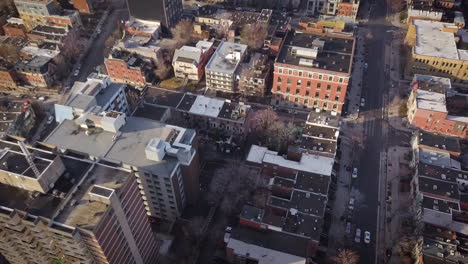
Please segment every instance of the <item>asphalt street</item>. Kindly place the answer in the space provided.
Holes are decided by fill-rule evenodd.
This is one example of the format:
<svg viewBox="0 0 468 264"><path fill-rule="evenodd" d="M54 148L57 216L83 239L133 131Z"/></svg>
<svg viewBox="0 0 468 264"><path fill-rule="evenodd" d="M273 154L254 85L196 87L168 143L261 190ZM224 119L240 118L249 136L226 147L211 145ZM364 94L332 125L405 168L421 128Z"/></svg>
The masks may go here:
<svg viewBox="0 0 468 264"><path fill-rule="evenodd" d="M380 254L377 243L378 227L379 209L381 199L379 189L385 182L382 175L380 166L381 154L385 149L386 136L382 133L384 109L383 95L386 91L388 82L385 81L385 46L389 41L391 34L387 32L389 28L386 21L387 7L385 0L374 0L371 8L369 20L367 26L372 35L367 40L367 61L368 65L367 70L363 77L362 98L365 98L365 106L361 107L360 114L358 121L363 122L364 132L364 146L362 152L355 159L354 166L358 168L358 178L354 180L352 185L359 198L356 200L357 204L353 219L354 225L362 230L361 239L361 243L354 243L354 248L358 253L360 257L360 263L364 264L371 263L383 263L377 260L376 256ZM364 231L369 231L371 234L371 243L367 244L363 243L364 235Z"/></svg>

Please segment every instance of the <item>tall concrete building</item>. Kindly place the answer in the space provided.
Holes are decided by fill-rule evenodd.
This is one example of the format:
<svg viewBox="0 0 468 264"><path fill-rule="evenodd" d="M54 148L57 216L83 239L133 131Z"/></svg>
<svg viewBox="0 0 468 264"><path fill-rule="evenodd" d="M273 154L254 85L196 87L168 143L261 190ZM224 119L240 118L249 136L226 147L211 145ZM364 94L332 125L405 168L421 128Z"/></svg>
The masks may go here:
<svg viewBox="0 0 468 264"><path fill-rule="evenodd" d="M161 23L166 29L175 26L179 20L181 16L183 9L182 4L182 0L152 0L148 1L144 0L127 0L130 15L135 18L142 20L156 21L160 21Z"/></svg>
<svg viewBox="0 0 468 264"><path fill-rule="evenodd" d="M39 263L156 263L159 244L151 229L149 220L146 216L144 201L139 194L138 182L131 169L123 167L119 164L81 158L70 152L66 155L56 153L55 149L39 143L33 146L27 146L12 139L0 141L0 193L0 252L11 264Z"/></svg>
<svg viewBox="0 0 468 264"><path fill-rule="evenodd" d="M126 117L125 114L114 112L102 112L97 114L88 112L73 120L63 120L44 142L57 147L60 151L65 153L70 150L77 152L91 159L99 159L118 164L133 171L140 193L145 205L147 215L160 219L173 220L180 216L186 204L195 201L199 190L199 162L194 139L196 135L194 130L168 125L145 118L131 117Z"/></svg>

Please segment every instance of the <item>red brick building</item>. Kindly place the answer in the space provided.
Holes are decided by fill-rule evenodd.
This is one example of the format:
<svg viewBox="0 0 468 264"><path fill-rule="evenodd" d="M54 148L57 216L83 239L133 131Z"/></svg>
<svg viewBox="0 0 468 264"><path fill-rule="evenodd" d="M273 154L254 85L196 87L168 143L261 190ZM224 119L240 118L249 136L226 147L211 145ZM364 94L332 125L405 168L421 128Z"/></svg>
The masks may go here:
<svg viewBox="0 0 468 264"><path fill-rule="evenodd" d="M408 120L411 125L427 131L447 135L468 138L468 95L456 92L451 89L450 79L432 76L416 74L413 79L412 84L412 91L408 100Z"/></svg>
<svg viewBox="0 0 468 264"><path fill-rule="evenodd" d="M126 51L117 50L113 50L109 58L106 58L105 61L106 69L113 82L122 83L128 84L140 87L146 87L147 77L153 68L150 64L145 61L139 56L135 54L132 54Z"/></svg>
<svg viewBox="0 0 468 264"><path fill-rule="evenodd" d="M289 32L281 49L280 53L275 62L272 92L272 104L285 107L304 108L316 108L341 112L345 99L346 92L349 81L354 51L355 41L354 37L339 36L332 34L315 34L296 32Z"/></svg>
<svg viewBox="0 0 468 264"><path fill-rule="evenodd" d="M13 36L26 37L26 34L27 30L25 26L21 24L9 23L7 23L2 27L4 32L6 36Z"/></svg>
<svg viewBox="0 0 468 264"><path fill-rule="evenodd" d="M352 18L355 19L356 17L359 6L359 1L352 0L350 1L343 1L338 4L337 15L337 16L342 17Z"/></svg>

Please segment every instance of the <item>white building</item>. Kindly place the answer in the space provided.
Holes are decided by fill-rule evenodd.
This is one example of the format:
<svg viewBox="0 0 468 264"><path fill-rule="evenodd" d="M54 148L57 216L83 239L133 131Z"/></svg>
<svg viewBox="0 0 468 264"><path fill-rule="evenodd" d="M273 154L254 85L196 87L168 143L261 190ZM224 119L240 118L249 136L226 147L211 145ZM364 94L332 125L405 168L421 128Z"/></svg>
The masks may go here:
<svg viewBox="0 0 468 264"><path fill-rule="evenodd" d="M196 45L196 47L184 46L176 50L173 58L172 63L175 75L178 78L186 78L190 80L199 81L203 76L204 72L204 68L208 60L213 52L213 42L203 41L199 41Z"/></svg>
<svg viewBox="0 0 468 264"><path fill-rule="evenodd" d="M206 74L206 84L209 89L218 90L229 92L234 92L237 87L237 78L239 65L246 55L247 45L224 41L219 44L217 49L205 68Z"/></svg>

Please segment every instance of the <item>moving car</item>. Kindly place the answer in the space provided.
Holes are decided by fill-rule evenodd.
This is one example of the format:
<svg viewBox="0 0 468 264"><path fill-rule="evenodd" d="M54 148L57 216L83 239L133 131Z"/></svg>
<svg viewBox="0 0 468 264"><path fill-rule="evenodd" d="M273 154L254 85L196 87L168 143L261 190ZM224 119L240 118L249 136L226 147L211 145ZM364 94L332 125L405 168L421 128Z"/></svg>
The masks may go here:
<svg viewBox="0 0 468 264"><path fill-rule="evenodd" d="M51 124L53 122L54 118L53 116L49 116L46 123L49 124Z"/></svg>
<svg viewBox="0 0 468 264"><path fill-rule="evenodd" d="M357 168L353 168L352 177L353 178L357 178L358 176L358 169Z"/></svg>
<svg viewBox="0 0 468 264"><path fill-rule="evenodd" d="M361 239L360 241L361 234L361 231L358 227L356 230L355 241L356 243L360 243Z"/></svg>
<svg viewBox="0 0 468 264"><path fill-rule="evenodd" d="M365 234L364 241L367 245L368 244L370 243L371 235L369 231L365 231Z"/></svg>

